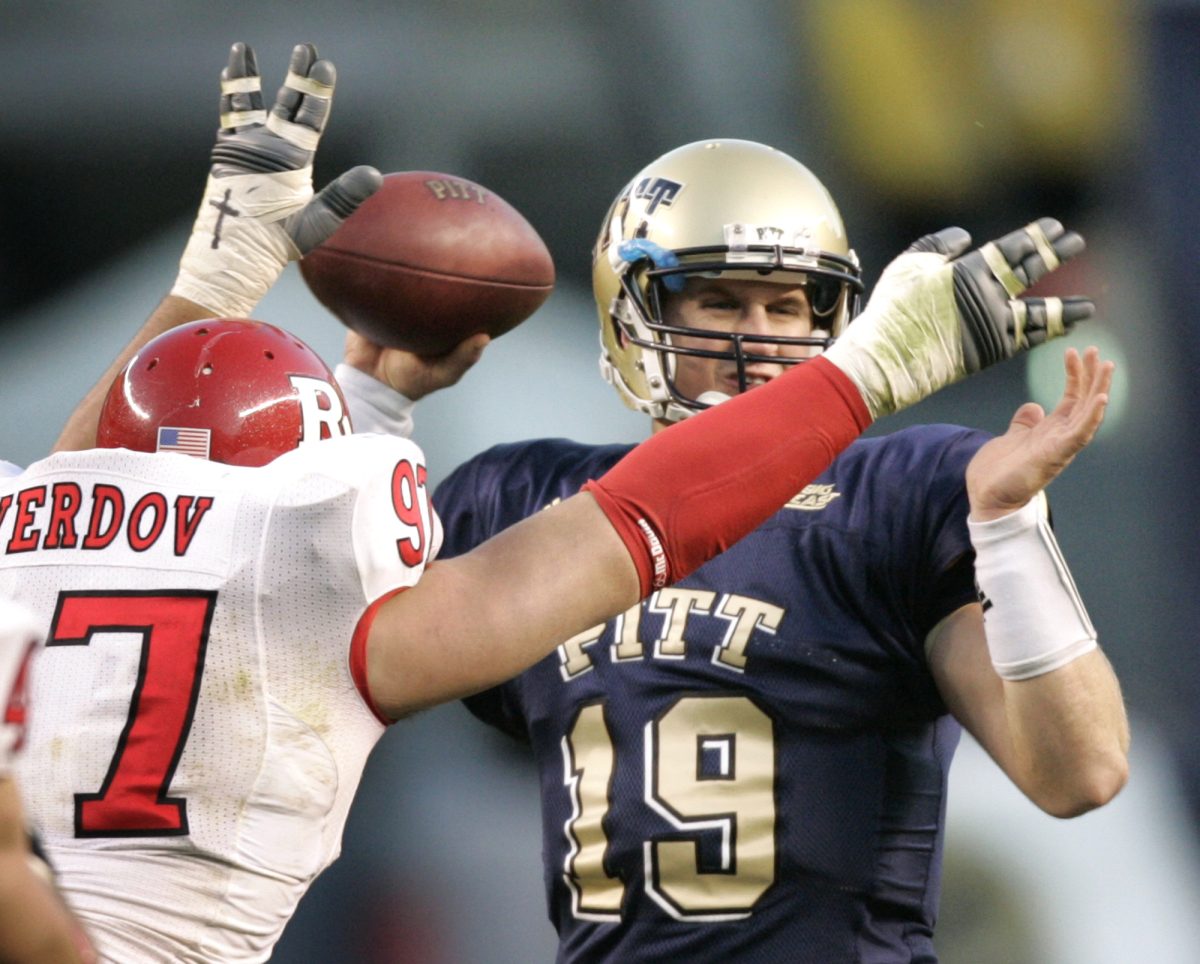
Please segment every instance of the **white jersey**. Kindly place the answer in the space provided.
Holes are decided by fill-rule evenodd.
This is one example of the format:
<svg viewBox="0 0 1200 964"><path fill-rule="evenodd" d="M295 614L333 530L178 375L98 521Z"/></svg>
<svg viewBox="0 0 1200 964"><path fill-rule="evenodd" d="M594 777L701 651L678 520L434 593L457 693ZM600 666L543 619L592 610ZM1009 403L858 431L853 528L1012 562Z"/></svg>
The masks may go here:
<svg viewBox="0 0 1200 964"><path fill-rule="evenodd" d="M35 617L24 607L0 596L0 778L8 778L13 762L25 741L27 714L27 685L29 681L29 669L40 635Z"/></svg>
<svg viewBox="0 0 1200 964"><path fill-rule="evenodd" d="M428 500L422 454L409 440L355 435L300 448L259 469L237 468L184 456L105 450L57 454L0 483L0 591L26 604L43 620L47 637L34 680L28 747L18 769L32 820L39 826L65 893L109 962L263 961L314 877L337 857L348 808L370 750L384 730L355 684L364 649L354 630L367 604L388 590L414 584L441 542L440 524Z"/></svg>

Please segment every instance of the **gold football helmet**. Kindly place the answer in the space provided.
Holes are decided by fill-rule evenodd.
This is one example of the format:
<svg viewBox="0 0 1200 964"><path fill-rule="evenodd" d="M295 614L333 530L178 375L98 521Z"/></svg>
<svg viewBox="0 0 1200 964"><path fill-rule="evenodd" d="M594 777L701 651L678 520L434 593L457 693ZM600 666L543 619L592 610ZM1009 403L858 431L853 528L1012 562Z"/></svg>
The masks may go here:
<svg viewBox="0 0 1200 964"><path fill-rule="evenodd" d="M855 314L862 287L858 258L850 248L839 212L825 187L807 168L783 152L759 143L740 140L715 140L685 144L650 163L627 184L610 207L593 251L593 287L601 329L601 371L630 407L673 422L708 406L703 401L683 396L674 383L675 358L681 354L731 358L737 361L742 391L746 390L745 365L758 361L778 362L787 360L754 354L755 345L766 343L828 346ZM806 337L731 334L668 326L662 320L663 297L670 291L680 290L689 273L804 284L813 310L814 334ZM709 339L713 349L682 348L671 344L675 335Z"/></svg>

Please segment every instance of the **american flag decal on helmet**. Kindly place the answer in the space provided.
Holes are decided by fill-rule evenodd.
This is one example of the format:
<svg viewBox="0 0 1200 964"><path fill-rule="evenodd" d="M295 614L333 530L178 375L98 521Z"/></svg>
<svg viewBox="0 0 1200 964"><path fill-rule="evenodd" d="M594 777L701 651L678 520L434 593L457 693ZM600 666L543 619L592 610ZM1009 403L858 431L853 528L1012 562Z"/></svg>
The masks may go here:
<svg viewBox="0 0 1200 964"><path fill-rule="evenodd" d="M210 452L211 430L202 428L158 427L157 452L176 452L208 460Z"/></svg>

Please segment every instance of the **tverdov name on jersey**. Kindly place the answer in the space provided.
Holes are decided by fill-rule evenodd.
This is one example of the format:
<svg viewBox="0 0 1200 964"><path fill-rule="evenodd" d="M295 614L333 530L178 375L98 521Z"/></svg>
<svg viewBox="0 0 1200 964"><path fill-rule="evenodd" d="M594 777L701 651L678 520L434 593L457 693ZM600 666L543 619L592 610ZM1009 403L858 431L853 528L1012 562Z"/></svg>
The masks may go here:
<svg viewBox="0 0 1200 964"><path fill-rule="evenodd" d="M118 541L136 552L143 552L154 546L165 534L173 543L174 556L185 556L205 516L214 503L213 496L180 494L171 501L162 492L148 491L131 503L119 486L97 482L85 498L81 485L71 482L56 482L52 486L32 485L13 494L0 495L0 544L7 555L37 550L101 550Z"/></svg>

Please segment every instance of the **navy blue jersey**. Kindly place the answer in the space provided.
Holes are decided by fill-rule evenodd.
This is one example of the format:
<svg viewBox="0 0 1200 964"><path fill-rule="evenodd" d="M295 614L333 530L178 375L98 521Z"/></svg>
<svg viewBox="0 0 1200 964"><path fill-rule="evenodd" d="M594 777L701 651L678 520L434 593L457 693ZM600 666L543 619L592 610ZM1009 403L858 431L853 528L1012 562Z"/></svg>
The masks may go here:
<svg viewBox="0 0 1200 964"><path fill-rule="evenodd" d="M925 637L939 620L975 598L964 467L987 436L953 426L922 426L855 442L831 467L760 528L677 585L663 590L607 625L579 635L515 680L467 701L475 715L531 743L540 773L546 884L562 961L934 962L931 936L937 909L948 769L960 732L938 694L924 654ZM494 447L458 469L434 494L446 534L443 555L458 554L604 474L629 448L545 440Z"/></svg>

